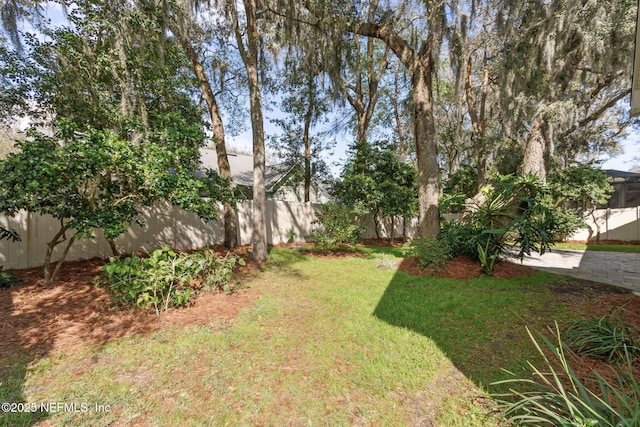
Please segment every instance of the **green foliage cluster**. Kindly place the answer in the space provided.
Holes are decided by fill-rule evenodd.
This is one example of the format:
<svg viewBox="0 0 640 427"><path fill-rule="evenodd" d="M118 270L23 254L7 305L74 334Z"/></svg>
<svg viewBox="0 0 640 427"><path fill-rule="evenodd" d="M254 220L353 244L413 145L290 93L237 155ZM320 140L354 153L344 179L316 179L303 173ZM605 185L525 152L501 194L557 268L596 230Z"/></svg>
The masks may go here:
<svg viewBox="0 0 640 427"><path fill-rule="evenodd" d="M610 366L613 372L613 379L607 379L596 372L590 381L579 377L572 368L567 359L567 353L576 342L568 344L564 341L556 323L556 333L557 345L541 334L537 341L529 331L531 339L544 360L545 366L541 369L529 364L533 372L533 378L510 378L493 384L513 386L508 393L493 395L507 421L518 425L572 427L630 427L640 425L640 384L634 373L632 348L626 345L620 346L619 337L608 333L602 334L602 328L589 326L581 321L571 325L565 334L569 333L569 337L579 335L580 339L595 343L595 347L605 350L597 354L612 356L616 354L616 359L622 363ZM611 321L608 314L598 323ZM596 355L589 349L586 354ZM583 346L577 345L578 351ZM548 352L554 357L547 357Z"/></svg>
<svg viewBox="0 0 640 427"><path fill-rule="evenodd" d="M464 254L481 260L485 274L491 275L495 261L499 256L507 253L507 242L514 242L519 251L517 255L520 259L533 251L543 253L550 248L557 226L553 210L549 202L548 190L535 175L516 176L498 176L495 179L494 185L483 189L484 202L479 203L472 211L466 213L462 220L458 222L445 223L440 235L443 240L447 241L454 255Z"/></svg>
<svg viewBox="0 0 640 427"><path fill-rule="evenodd" d="M529 254L531 250L543 251L549 247L549 237L553 242L565 239L585 224L584 218L598 206L606 203L613 191L610 178L603 171L588 164L577 164L555 171L549 175L546 187L533 175L521 177L510 175L494 175L492 187L486 187L481 191L486 201L465 214L465 219L460 223L452 223L444 224L443 231L452 246L453 253L464 253L471 256L482 256L482 252L501 254L503 238L514 238L521 250L518 256L522 257L524 253ZM470 196L471 189L461 177L465 177L474 171L469 168L464 168L445 184L445 192L440 201L440 212L465 212L465 199Z"/></svg>
<svg viewBox="0 0 640 427"><path fill-rule="evenodd" d="M211 170L199 174L199 148L205 144L204 126L201 111L192 101L193 82L185 55L175 41L166 39L161 23L131 5L87 5L69 9L69 25L38 28L44 36L25 35L25 49L19 55L5 48L0 49L0 64L11 72L12 89L25 101L18 106L40 126L29 131L27 140L17 143L18 150L0 163L0 211L10 215L21 209L31 212L51 215L59 221L60 227L48 244L45 260L45 281L52 281L57 273L50 268L51 253L58 244L66 242L59 265L77 237L92 237L94 228L103 229L106 239L113 239L138 220L141 209L163 200L195 213L205 220L215 219L219 213L215 202L232 202L230 183ZM132 32L123 35L124 28Z"/></svg>
<svg viewBox="0 0 640 427"><path fill-rule="evenodd" d="M417 257L419 268L426 268L430 269L432 273L443 267L448 259L451 257L451 248L447 240L431 236L420 236L412 239L403 245L402 252L405 257Z"/></svg>
<svg viewBox="0 0 640 427"><path fill-rule="evenodd" d="M229 283L232 278L232 272L236 264L244 265L244 260L235 256L217 257L214 252L206 250L188 254L179 254L166 247L154 251L147 257L140 257L136 255L122 259L113 256L102 270L103 283L111 289L117 302L146 309L153 307L157 312L166 310L170 307L179 307L187 305L195 293L201 290L219 289L227 292L231 290Z"/></svg>
<svg viewBox="0 0 640 427"><path fill-rule="evenodd" d="M180 116L170 114L162 118L162 127L148 132L143 144L135 144L120 138L111 131L90 129L80 133L71 122L61 121L59 131L52 137L32 130L27 140L18 143L19 150L0 162L0 211L13 216L21 209L31 212L51 215L59 221L60 229L49 243L45 263L45 280L52 280L55 275L47 270L52 249L65 240L69 247L76 237L93 237L93 229L102 228L107 239L114 239L138 219L141 208L161 200L165 200L197 214L206 220L216 219L218 212L216 205L201 197L206 195L214 200L232 200L230 186L214 172L208 171L204 178L194 174L197 163L197 147L204 137L197 125L189 124Z"/></svg>
<svg viewBox="0 0 640 427"><path fill-rule="evenodd" d="M449 195L459 194L466 198L472 197L477 193L478 185L478 178L476 168L469 165L462 165L459 169L448 177L443 184L443 193Z"/></svg>
<svg viewBox="0 0 640 427"><path fill-rule="evenodd" d="M399 216L413 216L417 210L416 171L414 166L401 160L397 154L397 148L396 144L379 141L371 144L363 143L358 144L353 147L353 158L345 166L340 180L335 183L331 190L332 195L340 204L348 207L355 212L369 213L373 214L377 225L379 215L394 217Z"/></svg>
<svg viewBox="0 0 640 427"><path fill-rule="evenodd" d="M4 271L3 270L3 266L0 266L0 288L9 288L17 285L21 283L20 279L19 279L14 275L8 272Z"/></svg>
<svg viewBox="0 0 640 427"><path fill-rule="evenodd" d="M329 250L338 248L344 245L353 245L360 240L362 234L366 228L359 219L363 212L334 202L330 202L323 205L321 212L317 214L316 219L311 223L316 227L308 238L319 250Z"/></svg>
<svg viewBox="0 0 640 427"><path fill-rule="evenodd" d="M585 225L584 218L592 213L599 206L606 204L614 190L610 179L605 172L588 164L575 164L568 167L556 170L548 176L548 185L555 208L555 214L559 229L554 237L557 240L564 240L576 230Z"/></svg>

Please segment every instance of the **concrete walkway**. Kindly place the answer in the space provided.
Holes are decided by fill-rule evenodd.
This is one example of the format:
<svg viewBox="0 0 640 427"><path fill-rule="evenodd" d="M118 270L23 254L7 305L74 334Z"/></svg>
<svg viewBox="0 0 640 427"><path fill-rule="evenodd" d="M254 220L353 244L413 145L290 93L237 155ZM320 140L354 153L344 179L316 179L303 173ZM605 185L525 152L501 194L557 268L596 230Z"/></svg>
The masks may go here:
<svg viewBox="0 0 640 427"><path fill-rule="evenodd" d="M633 290L635 294L640 296L640 253L629 253L593 251L563 250L553 249L541 256L532 252L532 256L525 256L523 264L528 266L558 274L571 276L579 278L618 286Z"/></svg>

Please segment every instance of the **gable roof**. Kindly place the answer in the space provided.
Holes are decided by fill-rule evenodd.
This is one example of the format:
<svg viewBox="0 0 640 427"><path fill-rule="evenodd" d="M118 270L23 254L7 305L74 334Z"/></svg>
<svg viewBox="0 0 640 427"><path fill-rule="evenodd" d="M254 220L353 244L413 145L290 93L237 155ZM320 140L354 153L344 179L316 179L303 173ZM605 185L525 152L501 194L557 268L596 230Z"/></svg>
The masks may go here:
<svg viewBox="0 0 640 427"><path fill-rule="evenodd" d="M246 154L227 153L233 181L235 185L249 187L253 187L253 156ZM278 184L291 170L291 168L287 169L280 165L266 165L265 172L265 185L268 192L273 191ZM218 171L217 154L215 149L205 148L200 149L201 158L200 161L203 168L209 168Z"/></svg>

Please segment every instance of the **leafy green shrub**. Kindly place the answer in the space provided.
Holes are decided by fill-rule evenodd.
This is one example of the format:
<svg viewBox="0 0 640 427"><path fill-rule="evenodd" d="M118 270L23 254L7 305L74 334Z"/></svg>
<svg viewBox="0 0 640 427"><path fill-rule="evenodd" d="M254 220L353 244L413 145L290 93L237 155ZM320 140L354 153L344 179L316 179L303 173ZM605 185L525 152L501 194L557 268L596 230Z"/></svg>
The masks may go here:
<svg viewBox="0 0 640 427"><path fill-rule="evenodd" d="M463 194L465 198L473 197L478 189L478 181L477 170L475 167L468 165L462 165L455 173L450 174L443 184L443 191L445 195L459 193Z"/></svg>
<svg viewBox="0 0 640 427"><path fill-rule="evenodd" d="M153 308L158 312L162 310L166 311L169 306L178 307L187 305L196 291L216 288L227 291L228 282L232 279L232 271L236 264L244 265L244 261L234 256L217 257L212 251L202 251L190 254L178 254L166 246L152 252L149 257L139 257L135 255L124 259L112 257L102 270L102 276L107 285L113 292L116 301L141 308Z"/></svg>
<svg viewBox="0 0 640 427"><path fill-rule="evenodd" d="M481 260L485 274L492 274L493 265L499 256L507 254L508 242L514 242L519 251L517 256L521 259L532 251L543 253L548 250L553 241L552 237L558 227L555 219L554 212L549 203L548 191L534 174L519 177L507 176L497 176L493 187L484 187L482 193L484 200L463 216L462 220L445 224L439 237L448 243L454 256L463 254Z"/></svg>
<svg viewBox="0 0 640 427"><path fill-rule="evenodd" d="M16 276L8 272L4 271L3 270L3 266L0 266L0 288L9 288L20 284L22 282Z"/></svg>
<svg viewBox="0 0 640 427"><path fill-rule="evenodd" d="M640 354L640 344L634 341L634 334L640 333L640 331L627 323L622 316L620 308L604 316L598 320L587 319L575 322L569 325L564 334L564 338L570 348L577 353L590 356L597 356L606 357L609 361L622 362L629 356L634 357Z"/></svg>
<svg viewBox="0 0 640 427"><path fill-rule="evenodd" d="M343 245L354 245L361 237L362 232L366 229L360 220L358 213L351 209L342 205L331 202L324 205L321 213L317 214L317 219L311 223L320 227L314 230L309 238L310 241L314 242L317 248L324 250L334 249Z"/></svg>
<svg viewBox="0 0 640 427"><path fill-rule="evenodd" d="M477 247L478 243L482 244L481 230L477 230L468 224L457 221L445 221L442 227L438 238L446 242L453 256L460 255L466 255L475 258L478 256Z"/></svg>
<svg viewBox="0 0 640 427"><path fill-rule="evenodd" d="M451 250L446 240L439 239L431 236L423 236L412 239L403 245L402 250L403 255L407 257L417 257L418 261L419 268L428 268L433 272L443 267L448 259L451 258Z"/></svg>
<svg viewBox="0 0 640 427"><path fill-rule="evenodd" d="M615 381L608 381L596 373L594 378L595 384L592 388L578 377L567 361L565 345L562 341L557 323L556 334L559 345L555 345L542 335L539 339L555 358L551 361L528 329L529 334L538 351L545 361L545 368L541 370L530 364L534 374L533 379L525 378L515 378L497 382L492 385L513 385L524 387L526 391L511 390L507 393L493 395L508 422L523 426L590 427L632 427L640 425L640 385L634 375L630 364L613 369Z"/></svg>
<svg viewBox="0 0 640 427"><path fill-rule="evenodd" d="M559 225L554 240L564 240L574 232L585 225L584 218L593 214L598 205L606 204L614 190L611 179L603 170L591 164L580 163L571 165L554 171L548 175L548 184L555 208L556 221Z"/></svg>
<svg viewBox="0 0 640 427"><path fill-rule="evenodd" d="M552 237L555 242L566 241L569 236L570 236L578 230L586 225L585 219L583 217L582 212L570 209L562 209L558 208L553 211L555 227Z"/></svg>

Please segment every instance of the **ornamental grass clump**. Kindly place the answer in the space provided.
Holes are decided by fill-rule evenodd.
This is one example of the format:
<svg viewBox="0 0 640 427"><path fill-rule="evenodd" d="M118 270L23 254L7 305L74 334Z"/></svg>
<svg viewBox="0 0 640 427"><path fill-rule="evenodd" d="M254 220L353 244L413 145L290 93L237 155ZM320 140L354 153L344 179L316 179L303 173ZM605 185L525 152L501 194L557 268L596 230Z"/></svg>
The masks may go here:
<svg viewBox="0 0 640 427"><path fill-rule="evenodd" d="M572 350L579 354L595 357L604 357L610 362L624 362L630 357L634 360L640 353L640 344L635 341L635 337L640 336L640 330L633 327L624 320L623 309L619 308L609 313L597 320L588 319L575 322L569 325L563 336L565 341Z"/></svg>
<svg viewBox="0 0 640 427"><path fill-rule="evenodd" d="M567 352L571 351L563 341L557 322L555 333L558 344L553 343L547 338L541 335L536 340L527 328L530 337L544 361L544 367L540 369L529 363L533 373L532 378L513 378L493 383L492 386L509 386L509 392L493 395L506 421L519 426L592 427L640 427L640 385L634 374L630 356L626 355L624 364L612 366L613 380L608 380L596 372L589 382L578 376L567 361ZM551 353L552 357L548 358L547 353ZM515 377L514 373L506 372Z"/></svg>

